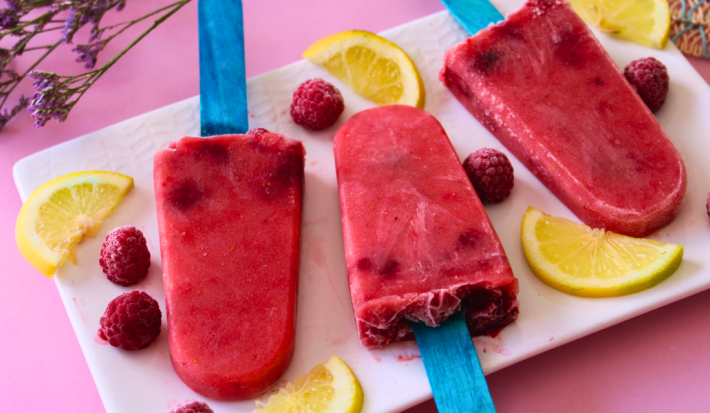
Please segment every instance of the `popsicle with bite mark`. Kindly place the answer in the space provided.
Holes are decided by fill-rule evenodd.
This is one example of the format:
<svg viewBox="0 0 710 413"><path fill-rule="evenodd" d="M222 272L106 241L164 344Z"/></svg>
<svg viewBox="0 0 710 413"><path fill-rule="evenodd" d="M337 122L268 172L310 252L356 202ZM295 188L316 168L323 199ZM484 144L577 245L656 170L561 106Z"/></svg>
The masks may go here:
<svg viewBox="0 0 710 413"><path fill-rule="evenodd" d="M420 322L435 327L461 308L472 335L480 335L501 328L515 320L518 313L518 285L501 244L445 132L437 120L425 111L410 106L394 105L366 110L355 115L343 125L336 135L334 145L347 269L356 322L361 342L366 347L384 346L392 342L414 338L410 322Z"/></svg>

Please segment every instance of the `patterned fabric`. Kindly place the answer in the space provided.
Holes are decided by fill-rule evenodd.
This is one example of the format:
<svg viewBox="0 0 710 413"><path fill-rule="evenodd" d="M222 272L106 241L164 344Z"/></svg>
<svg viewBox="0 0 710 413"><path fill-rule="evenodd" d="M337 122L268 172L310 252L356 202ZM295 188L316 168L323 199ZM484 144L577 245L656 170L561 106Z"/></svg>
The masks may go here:
<svg viewBox="0 0 710 413"><path fill-rule="evenodd" d="M670 5L671 21L670 38L682 52L688 55L699 57L710 58L710 0L668 0Z"/></svg>

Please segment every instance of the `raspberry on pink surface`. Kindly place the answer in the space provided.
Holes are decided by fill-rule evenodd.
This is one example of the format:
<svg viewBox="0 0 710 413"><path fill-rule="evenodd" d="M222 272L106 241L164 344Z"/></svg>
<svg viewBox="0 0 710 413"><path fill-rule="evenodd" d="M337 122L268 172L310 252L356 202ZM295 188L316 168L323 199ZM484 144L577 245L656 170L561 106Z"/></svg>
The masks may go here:
<svg viewBox="0 0 710 413"><path fill-rule="evenodd" d="M147 347L160 334L162 313L156 300L146 293L141 291L133 291L121 295L110 302L100 321L99 337L107 341L114 347L120 347L126 350L135 350Z"/></svg>
<svg viewBox="0 0 710 413"><path fill-rule="evenodd" d="M100 255L100 264L104 272L109 280L117 284L124 286L129 286L138 283L147 276L150 265L150 253L147 247L145 238L142 232L133 226L129 225L117 228L108 233L102 247Z"/></svg>
<svg viewBox="0 0 710 413"><path fill-rule="evenodd" d="M629 82L634 87L641 98L651 111L655 112L662 107L666 99L669 88L669 78L666 66L651 56L633 61L624 69L624 75Z"/></svg>
<svg viewBox="0 0 710 413"><path fill-rule="evenodd" d="M482 202L499 202L506 198L510 193L514 185L514 179L513 168L507 156L503 153L495 149L489 148L482 148L468 156L463 164L464 168L476 191L479 197Z"/></svg>
<svg viewBox="0 0 710 413"><path fill-rule="evenodd" d="M344 102L340 91L331 84L321 79L312 79L306 81L299 86L294 94L290 110L291 115L295 123L313 130L320 130L328 127L334 124L344 109Z"/></svg>
<svg viewBox="0 0 710 413"><path fill-rule="evenodd" d="M169 410L168 413L214 413L212 409L205 403L200 401L191 400L187 400Z"/></svg>

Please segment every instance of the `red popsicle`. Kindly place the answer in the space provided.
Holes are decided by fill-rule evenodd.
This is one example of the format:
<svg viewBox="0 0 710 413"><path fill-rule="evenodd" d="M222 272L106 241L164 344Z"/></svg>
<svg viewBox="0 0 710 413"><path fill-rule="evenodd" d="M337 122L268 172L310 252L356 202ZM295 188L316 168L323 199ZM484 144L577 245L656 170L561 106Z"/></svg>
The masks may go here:
<svg viewBox="0 0 710 413"><path fill-rule="evenodd" d="M395 341L414 339L410 322L423 322L430 326L436 326L462 307L471 333L478 336L500 328L515 320L518 313L518 285L501 244L444 130L436 119L424 111L410 106L393 105L375 108L358 113L345 123L336 134L334 145L347 269L356 322L362 344L367 347L383 346Z"/></svg>
<svg viewBox="0 0 710 413"><path fill-rule="evenodd" d="M530 0L519 10L509 15L505 21L481 31L447 52L440 78L466 108L575 214L588 225L638 237L645 236L670 222L678 213L686 188L686 173L683 161L657 121L585 24L563 0Z"/></svg>
<svg viewBox="0 0 710 413"><path fill-rule="evenodd" d="M261 393L279 378L289 364L294 350L295 319L299 261L301 203L303 187L305 151L301 143L273 133L259 135L226 135L207 138L185 137L155 155L154 176L167 314L170 354L176 373L192 389L207 397L223 400L251 398Z"/></svg>

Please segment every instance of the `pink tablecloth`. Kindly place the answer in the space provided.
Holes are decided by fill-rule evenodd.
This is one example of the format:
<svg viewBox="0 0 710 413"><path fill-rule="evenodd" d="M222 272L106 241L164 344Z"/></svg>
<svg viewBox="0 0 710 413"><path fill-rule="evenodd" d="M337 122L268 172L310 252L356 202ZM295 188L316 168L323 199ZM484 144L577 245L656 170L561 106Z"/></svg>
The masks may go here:
<svg viewBox="0 0 710 413"><path fill-rule="evenodd" d="M199 93L196 0L145 39L100 80L80 102L64 125L49 124L43 129L33 130L29 117L23 114L0 132L0 275L0 354L5 355L0 368L0 411L96 413L105 411L53 283L36 273L20 256L14 242L14 223L21 204L12 180L12 164L34 152ZM708 374L710 367L710 292L704 292L520 363L487 377L498 412L708 412ZM364 0L347 2L324 0L245 0L247 76L254 76L300 59L300 52L320 37L350 28L378 32L443 9L438 0ZM62 59L53 60L50 67L61 73L76 72L77 64L72 62L68 46ZM137 16L154 5L168 1L129 1L124 16ZM710 61L691 61L708 82L710 79ZM435 412L432 400L412 409L408 413ZM115 54L120 45L110 44L104 56Z"/></svg>

